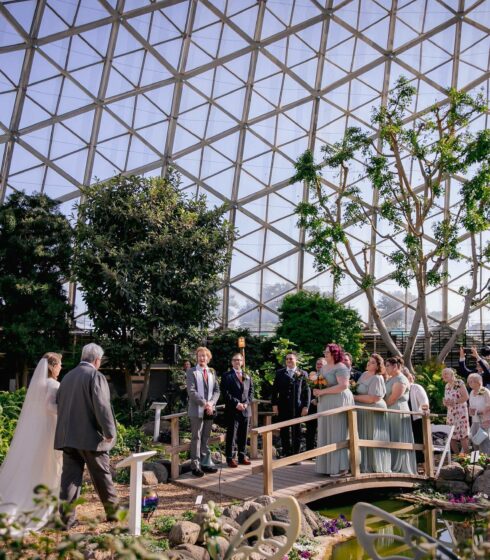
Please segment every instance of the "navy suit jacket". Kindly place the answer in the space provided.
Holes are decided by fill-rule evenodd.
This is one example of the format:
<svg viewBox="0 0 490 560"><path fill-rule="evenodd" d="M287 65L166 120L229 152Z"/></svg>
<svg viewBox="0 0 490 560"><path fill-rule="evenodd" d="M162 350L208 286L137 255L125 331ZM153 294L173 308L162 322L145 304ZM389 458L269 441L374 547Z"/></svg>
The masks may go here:
<svg viewBox="0 0 490 560"><path fill-rule="evenodd" d="M299 416L303 408L310 408L311 392L307 382L308 375L306 371L299 369L300 375L294 375L292 379L289 376L285 367L277 371L272 390L271 403L274 406L278 406L279 418L291 418Z"/></svg>
<svg viewBox="0 0 490 560"><path fill-rule="evenodd" d="M243 383L240 383L233 369L223 374L221 385L221 391L225 404L225 416L228 418L237 415L241 415L245 417L250 417L252 413L250 405L253 399L253 383L251 378L248 374L243 376ZM238 403L248 404L247 408L243 411L235 410Z"/></svg>

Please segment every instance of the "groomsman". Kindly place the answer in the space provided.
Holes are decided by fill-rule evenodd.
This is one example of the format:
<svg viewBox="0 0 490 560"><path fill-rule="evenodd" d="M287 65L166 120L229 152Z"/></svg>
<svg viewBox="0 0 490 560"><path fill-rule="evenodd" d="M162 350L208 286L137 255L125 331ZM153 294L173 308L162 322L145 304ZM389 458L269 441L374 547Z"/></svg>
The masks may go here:
<svg viewBox="0 0 490 560"><path fill-rule="evenodd" d="M242 370L244 361L241 353L235 353L232 358L232 369L223 375L221 385L221 391L225 404L225 419L227 427L226 440L226 453L227 463L230 468L236 468L239 464L248 465L252 464L246 455L246 446L249 421L251 414L251 403L253 399L253 385L251 377Z"/></svg>
<svg viewBox="0 0 490 560"><path fill-rule="evenodd" d="M293 352L286 355L286 367L278 370L273 384L271 400L274 415L278 415L278 421L280 422L307 415L310 403L311 393L307 381L307 372L297 367L297 355ZM297 425L281 428L280 433L283 455L288 456L298 453L300 450L301 438L301 424L295 424Z"/></svg>
<svg viewBox="0 0 490 560"><path fill-rule="evenodd" d="M312 420L306 423L306 450L310 450L316 448L316 436L318 424L318 420ZM317 399L312 398L309 407L308 414L317 414ZM315 369L317 376L325 364L325 358L318 358L316 362Z"/></svg>
<svg viewBox="0 0 490 560"><path fill-rule="evenodd" d="M202 461L210 452L208 444L214 417L215 409L220 393L218 381L214 369L207 366L212 357L210 350L205 347L199 347L196 351L197 365L186 371L186 385L188 397L188 414L190 419L191 431L191 471L194 476L201 477L206 473L213 473L218 472L216 468L203 465Z"/></svg>
<svg viewBox="0 0 490 560"><path fill-rule="evenodd" d="M352 356L350 353L346 352L344 354L344 363L348 369L350 373L350 380L355 382L356 384L362 374L362 372L353 367L353 361Z"/></svg>

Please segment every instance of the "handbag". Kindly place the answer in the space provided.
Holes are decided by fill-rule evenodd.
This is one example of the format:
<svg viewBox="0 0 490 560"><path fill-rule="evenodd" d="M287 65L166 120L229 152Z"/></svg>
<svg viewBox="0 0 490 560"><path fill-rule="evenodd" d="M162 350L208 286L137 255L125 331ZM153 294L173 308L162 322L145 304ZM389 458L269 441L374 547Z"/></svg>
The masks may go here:
<svg viewBox="0 0 490 560"><path fill-rule="evenodd" d="M476 445L480 445L486 440L490 437L488 432L482 428L480 427L476 432L471 438L472 442Z"/></svg>

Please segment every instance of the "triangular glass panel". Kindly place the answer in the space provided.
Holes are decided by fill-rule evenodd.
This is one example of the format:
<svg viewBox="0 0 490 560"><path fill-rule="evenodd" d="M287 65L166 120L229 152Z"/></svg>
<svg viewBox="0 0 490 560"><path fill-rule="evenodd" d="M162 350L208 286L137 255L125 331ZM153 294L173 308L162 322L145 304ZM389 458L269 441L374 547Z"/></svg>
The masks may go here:
<svg viewBox="0 0 490 560"><path fill-rule="evenodd" d="M160 53L171 66L177 70L179 66L179 62L181 54L182 42L182 38L178 38L168 41L154 45L154 49Z"/></svg>
<svg viewBox="0 0 490 560"><path fill-rule="evenodd" d="M103 8L101 4L85 3L81 2L78 7L76 21L76 25L82 25L86 23L92 22L106 17L111 14Z"/></svg>
<svg viewBox="0 0 490 560"><path fill-rule="evenodd" d="M485 39L467 49L465 52L460 54L460 59L469 64L479 67L483 71L487 68L488 64L488 54L490 51L490 37L487 36Z"/></svg>
<svg viewBox="0 0 490 560"><path fill-rule="evenodd" d="M268 229L265 247L265 259L268 260L276 257L288 251L294 247L294 246L285 239L276 234L269 230Z"/></svg>
<svg viewBox="0 0 490 560"><path fill-rule="evenodd" d="M237 126L237 122L230 118L227 114L222 111L217 107L213 105L211 108L208 119L207 138L211 138L225 131ZM228 96L227 96L219 100L222 101L227 101Z"/></svg>
<svg viewBox="0 0 490 560"><path fill-rule="evenodd" d="M239 136L238 132L229 135L212 143L212 147L228 158L232 161L236 161Z"/></svg>
<svg viewBox="0 0 490 560"><path fill-rule="evenodd" d="M280 152L294 161L308 148L309 136L304 136L304 137L292 141L280 147ZM291 164L291 175L293 171L292 162Z"/></svg>
<svg viewBox="0 0 490 560"><path fill-rule="evenodd" d="M29 33L36 8L37 0L28 0L25 2L3 2L5 8L15 19L20 26L23 27L25 32Z"/></svg>
<svg viewBox="0 0 490 560"><path fill-rule="evenodd" d="M120 172L115 168L114 164L103 157L96 151L94 157L94 161L93 166L92 175L89 180L93 182L97 180L103 181L112 177L118 174Z"/></svg>
<svg viewBox="0 0 490 560"><path fill-rule="evenodd" d="M93 92L94 95L97 95L102 74L103 67L103 63L99 63L80 70L71 72L70 75L78 82L89 91ZM69 80L65 80L66 83Z"/></svg>
<svg viewBox="0 0 490 560"><path fill-rule="evenodd" d="M232 165L231 161L225 158L217 152L208 146L205 146L203 150L202 160L201 177L207 177L228 169Z"/></svg>
<svg viewBox="0 0 490 560"><path fill-rule="evenodd" d="M135 85L126 80L121 72L112 67L110 73L106 94L106 97L110 97L118 95L118 94L130 91L134 89Z"/></svg>
<svg viewBox="0 0 490 560"><path fill-rule="evenodd" d="M47 111L52 114L55 113L62 82L62 77L57 77L52 79L45 81L40 85L29 86L27 89L27 95L34 101L41 105L45 111Z"/></svg>
<svg viewBox="0 0 490 560"><path fill-rule="evenodd" d="M7 46L22 43L24 42L24 39L6 19L2 17L0 20L0 46Z"/></svg>
<svg viewBox="0 0 490 560"><path fill-rule="evenodd" d="M63 125L70 129L74 134L79 136L84 140L88 142L90 139L92 131L93 117L94 115L93 110L74 117L67 119L63 120Z"/></svg>
<svg viewBox="0 0 490 560"><path fill-rule="evenodd" d="M175 159L175 164L179 166L182 174L190 177L193 181L197 179L199 175L200 169L200 164L202 156L202 150L196 150L196 151ZM177 134L180 134L179 130Z"/></svg>
<svg viewBox="0 0 490 560"><path fill-rule="evenodd" d="M166 115L162 112L144 94L136 96L134 117L134 121L133 125L135 129L138 129L153 124L166 118Z"/></svg>
<svg viewBox="0 0 490 560"><path fill-rule="evenodd" d="M264 229L255 232L241 238L235 242L235 246L241 251L246 254L250 256L256 260L262 262L262 258L264 242Z"/></svg>
<svg viewBox="0 0 490 560"><path fill-rule="evenodd" d="M284 31L286 25L272 13L270 9L267 6L264 13L264 18L262 26L262 31L261 38L263 39Z"/></svg>
<svg viewBox="0 0 490 560"><path fill-rule="evenodd" d="M272 151L267 153L260 156L247 161L243 163L243 168L249 173L265 184L269 184L269 180L272 158Z"/></svg>
<svg viewBox="0 0 490 560"><path fill-rule="evenodd" d="M160 155L154 152L150 147L143 143L140 139L133 135L129 146L128 161L125 170L130 170L144 166L156 161L160 158Z"/></svg>
<svg viewBox="0 0 490 560"><path fill-rule="evenodd" d="M265 303L278 298L282 294L286 293L294 288L295 285L265 267L263 274L263 281L262 302Z"/></svg>
<svg viewBox="0 0 490 560"><path fill-rule="evenodd" d="M72 71L79 68L85 67L89 65L101 62L102 58L86 41L82 40L79 36L75 35L72 39L72 42L67 70Z"/></svg>
<svg viewBox="0 0 490 560"><path fill-rule="evenodd" d="M210 56L216 58L220 41L220 37L221 29L223 24L214 18L215 23L209 26L202 28L199 21L196 18L195 27L192 33L192 41ZM204 5L198 4L199 8ZM199 29L195 28L199 27Z"/></svg>
<svg viewBox="0 0 490 560"><path fill-rule="evenodd" d="M285 144L299 137L303 137L308 132L298 124L295 121L288 117L286 112L286 114L279 114L278 117L277 131L278 133L278 144ZM309 123L304 122L306 121L301 121L302 126L308 126Z"/></svg>
<svg viewBox="0 0 490 560"><path fill-rule="evenodd" d="M15 174L10 174L8 184L17 190L26 192L28 194L32 194L41 192L43 184L45 167L44 165L39 165L39 166L28 171Z"/></svg>
<svg viewBox="0 0 490 560"><path fill-rule="evenodd" d="M239 198L242 199L250 195L263 190L265 186L264 184L260 182L254 177L247 173L243 172L240 174L239 193ZM265 216L265 211L263 211L263 212Z"/></svg>
<svg viewBox="0 0 490 560"><path fill-rule="evenodd" d="M98 142L103 142L106 140L114 137L123 135L128 133L127 129L122 123L117 120L107 111L103 110L102 112L100 129L99 131ZM114 111L114 106L110 108ZM131 122L130 120L127 122Z"/></svg>
<svg viewBox="0 0 490 560"><path fill-rule="evenodd" d="M57 159L54 163L62 169L76 181L80 183L83 181L87 157L88 152L87 148L60 159Z"/></svg>
<svg viewBox="0 0 490 560"><path fill-rule="evenodd" d="M233 278L244 273L258 265L258 262L245 255L240 251L234 250L232 254L230 276L231 282L233 282Z"/></svg>
<svg viewBox="0 0 490 560"><path fill-rule="evenodd" d="M379 62L384 62L384 55L363 41L358 40L356 44L355 51L355 55L354 59L353 70L368 66L376 60L379 59Z"/></svg>
<svg viewBox="0 0 490 560"><path fill-rule="evenodd" d="M31 84L60 75L59 70L54 66L42 55L38 48L35 52L32 67L29 76L29 83ZM16 70L14 60L6 63L3 62L4 58L10 54L10 56L15 55L20 61L22 64L22 59L19 55L19 53L8 53L0 56L0 64L3 71L8 73L11 70Z"/></svg>
<svg viewBox="0 0 490 560"><path fill-rule="evenodd" d="M262 96L257 94L258 93L252 92L250 107L248 116L249 120L253 119L258 116L269 113L274 110L275 106L270 103Z"/></svg>
<svg viewBox="0 0 490 560"><path fill-rule="evenodd" d="M350 71L351 66L354 55L354 48L355 42L353 38L349 40L329 49L326 54L326 59L347 72ZM324 71L324 77L325 75L325 69Z"/></svg>
<svg viewBox="0 0 490 560"><path fill-rule="evenodd" d="M54 127L54 131L50 156L52 159L56 159L76 150L86 147L86 144L61 124L57 123Z"/></svg>
<svg viewBox="0 0 490 560"><path fill-rule="evenodd" d="M155 10L153 14L152 24L151 24L149 41L152 45L173 39L182 37L181 32L162 14L160 10Z"/></svg>
<svg viewBox="0 0 490 560"><path fill-rule="evenodd" d="M70 43L68 37L60 40L47 43L39 47L39 50L47 55L51 59L61 67L65 68L68 58L70 54ZM39 62L44 63L41 61L45 60L45 57L39 59Z"/></svg>
<svg viewBox="0 0 490 560"><path fill-rule="evenodd" d="M242 37L227 25L224 25L220 44L219 49L219 56L223 57L229 54L237 51L247 46L248 46L248 42Z"/></svg>
<svg viewBox="0 0 490 560"><path fill-rule="evenodd" d="M233 183L235 172L235 167L230 167L224 171L205 178L203 181L213 189L228 199L231 199L232 193ZM207 170L203 169L203 177Z"/></svg>
<svg viewBox="0 0 490 560"><path fill-rule="evenodd" d="M77 11L77 3L67 2L64 0L49 0L47 4L57 15L66 22L68 26L72 26L74 24ZM43 18L47 17L48 21L52 20L49 12L45 12ZM54 30L51 32L54 33Z"/></svg>
<svg viewBox="0 0 490 560"><path fill-rule="evenodd" d="M235 224L234 224L237 229L237 238L243 237L254 231L258 230L261 226L259 223L247 215L238 210L237 211L235 217Z"/></svg>
<svg viewBox="0 0 490 560"><path fill-rule="evenodd" d="M297 282L298 268L298 259L299 255L297 252L291 255L290 255L284 259L272 264L269 264L268 267L269 268L282 276L286 278L291 282L295 284Z"/></svg>
<svg viewBox="0 0 490 560"><path fill-rule="evenodd" d="M318 64L319 64L318 57L315 57L301 64L289 68L294 72L294 74L299 77L313 88L315 84L316 80L316 76ZM319 61L323 68L324 60L323 58Z"/></svg>
<svg viewBox="0 0 490 560"><path fill-rule="evenodd" d="M58 110L59 115L88 105L93 103L93 99L89 97L79 88L75 84L66 78L63 83L62 93Z"/></svg>
<svg viewBox="0 0 490 560"><path fill-rule="evenodd" d="M211 56L206 53L198 46L192 42L190 44L188 57L186 67L187 71L206 65L214 60Z"/></svg>
<svg viewBox="0 0 490 560"><path fill-rule="evenodd" d="M288 41L285 37L271 43L266 46L266 50L282 64L286 64L288 53Z"/></svg>
<svg viewBox="0 0 490 560"><path fill-rule="evenodd" d="M274 75L278 75L282 74L282 70L267 57L264 54L260 53L258 54L254 78L254 82L257 82L263 79Z"/></svg>
<svg viewBox="0 0 490 560"><path fill-rule="evenodd" d="M52 130L52 126L48 126L40 129L32 133L22 135L22 140L31 146L37 151L43 155L48 156L50 145L51 134Z"/></svg>
<svg viewBox="0 0 490 560"><path fill-rule="evenodd" d="M389 34L389 18L385 18L366 29L363 30L363 35L370 39L384 49L388 48L387 47L387 43Z"/></svg>
<svg viewBox="0 0 490 560"><path fill-rule="evenodd" d="M280 190L276 192L286 200L291 202L296 206L303 198L303 185L299 183L288 185L280 189Z"/></svg>
<svg viewBox="0 0 490 560"><path fill-rule="evenodd" d="M224 64L225 67L237 77L245 83L247 82L250 66L250 52L244 55L237 58L232 59Z"/></svg>
<svg viewBox="0 0 490 560"><path fill-rule="evenodd" d="M398 7L396 14L398 18L411 28L417 33L422 33L424 25L424 20L431 19L432 11L430 17L425 17L426 13L426 4L425 0L413 0L412 2L408 2L403 6ZM438 4L436 9L439 9Z"/></svg>
<svg viewBox="0 0 490 560"><path fill-rule="evenodd" d="M199 138L198 138L182 127L177 124L176 130L173 148L173 152L174 154L199 142Z"/></svg>
<svg viewBox="0 0 490 560"><path fill-rule="evenodd" d="M189 0L173 5L169 5L164 7L161 11L172 25L176 26L180 31L184 31L186 24L188 15L189 5Z"/></svg>
<svg viewBox="0 0 490 560"><path fill-rule="evenodd" d="M431 79L434 83L439 84L441 87L446 88L450 87L451 83L451 79L453 64L453 60L447 63L440 66L436 69L427 73L426 72L426 76Z"/></svg>
<svg viewBox="0 0 490 560"><path fill-rule="evenodd" d="M112 61L112 66L118 70L124 77L134 85L138 84L142 66L144 50L140 50L129 54L114 57ZM145 68L147 68L147 64L151 66L151 62L152 58L151 55L147 55L145 62ZM152 81L157 81L161 77L158 77Z"/></svg>
<svg viewBox="0 0 490 560"><path fill-rule="evenodd" d="M170 84L170 85L146 91L144 95L151 100L157 111L156 115L158 115L159 117L158 110L162 112L165 116L170 116L174 88L174 84Z"/></svg>
<svg viewBox="0 0 490 560"><path fill-rule="evenodd" d="M253 332L256 332L258 330L260 322L260 313L259 308L256 308L251 311L240 315L238 318L230 320L230 324L231 328L245 328L249 329ZM241 310L238 311L241 312Z"/></svg>
<svg viewBox="0 0 490 560"><path fill-rule="evenodd" d="M127 20L128 24L134 29L147 41L150 37L150 25L152 25L153 19L153 13L147 13L145 14L141 14L136 17L132 17ZM126 0L125 8L126 12L130 10L130 6L128 5L128 1ZM136 7L141 7L141 3L138 0Z"/></svg>
<svg viewBox="0 0 490 560"><path fill-rule="evenodd" d="M51 116L48 112L44 111L40 106L29 99L29 97L26 97L24 102L23 109L20 122L20 128L27 127L35 123L45 120Z"/></svg>
<svg viewBox="0 0 490 560"><path fill-rule="evenodd" d="M203 74L200 76L205 76L209 75L211 78L209 86L200 89L205 92L213 88L213 97L217 98L221 96L243 87L244 83L239 79L224 66L219 66L214 70ZM191 78L188 82L194 83L195 78ZM212 83L214 78L214 84Z"/></svg>
<svg viewBox="0 0 490 560"><path fill-rule="evenodd" d="M266 217L266 206L263 200L257 199L242 206L242 211L249 214L253 218L258 220L265 221Z"/></svg>
<svg viewBox="0 0 490 560"><path fill-rule="evenodd" d="M455 37L456 26L454 25L449 27L432 36L428 40L429 44L434 44L449 53L449 57L452 54Z"/></svg>
<svg viewBox="0 0 490 560"><path fill-rule="evenodd" d="M281 107L305 98L309 96L310 92L303 88L297 81L293 79L287 74L284 79L282 90L281 101Z"/></svg>
<svg viewBox="0 0 490 560"><path fill-rule="evenodd" d="M275 184L290 179L294 172L293 163L289 160L280 155L278 152L275 152L272 167L271 184Z"/></svg>
<svg viewBox="0 0 490 560"><path fill-rule="evenodd" d="M346 4L342 2L341 8L335 9L334 15L341 19L352 27L357 29L358 25L359 4L359 0L355 0Z"/></svg>
<svg viewBox="0 0 490 560"><path fill-rule="evenodd" d="M206 72L201 73L188 79L188 83L198 89L203 95L207 97L211 97L213 93L213 89L215 77L215 68Z"/></svg>
<svg viewBox="0 0 490 560"><path fill-rule="evenodd" d="M162 153L164 148L168 130L168 120L157 123L153 125L142 128L137 131L139 136L143 138L158 150Z"/></svg>
<svg viewBox="0 0 490 560"><path fill-rule="evenodd" d="M106 25L85 32L80 34L81 38L82 37L92 45L95 50L104 58L107 52L107 48L111 30L111 25Z"/></svg>
<svg viewBox="0 0 490 560"><path fill-rule="evenodd" d="M260 154L270 151L271 147L262 141L250 131L247 131L246 134L244 147L243 154L243 160L247 160L252 158Z"/></svg>
<svg viewBox="0 0 490 560"><path fill-rule="evenodd" d="M191 88L187 84L183 84L179 108L179 113L182 114L191 109L207 104L207 102L205 98L201 96L198 92Z"/></svg>
<svg viewBox="0 0 490 560"><path fill-rule="evenodd" d="M199 138L202 139L204 135L207 121L209 108L209 104L206 104L189 111L184 112L179 115L179 122L186 128Z"/></svg>
<svg viewBox="0 0 490 560"><path fill-rule="evenodd" d="M41 22L39 30L38 37L42 38L56 33L64 31L68 28L68 24L63 21L51 7L47 5L44 12Z"/></svg>
<svg viewBox="0 0 490 560"><path fill-rule="evenodd" d="M279 220L283 218L287 215L294 214L295 206L290 202L279 196L275 193L271 193L268 197L268 221L273 222Z"/></svg>
<svg viewBox="0 0 490 560"><path fill-rule="evenodd" d="M397 18L395 26L395 31L393 41L393 48L397 50L400 46L405 44L418 37L419 35L414 31L406 24L401 20Z"/></svg>
<svg viewBox="0 0 490 560"><path fill-rule="evenodd" d="M18 52L7 52L3 53L0 53L0 71L4 74L16 85L17 85L19 81L23 63L23 56ZM37 79L42 79L46 77L51 77L57 74L57 72L51 65L47 64L46 65L49 71L44 73L43 77ZM4 90L12 89L12 84L6 82L2 76L0 76L0 87ZM39 63L39 55L36 51L34 61ZM34 81L30 76L30 83Z"/></svg>

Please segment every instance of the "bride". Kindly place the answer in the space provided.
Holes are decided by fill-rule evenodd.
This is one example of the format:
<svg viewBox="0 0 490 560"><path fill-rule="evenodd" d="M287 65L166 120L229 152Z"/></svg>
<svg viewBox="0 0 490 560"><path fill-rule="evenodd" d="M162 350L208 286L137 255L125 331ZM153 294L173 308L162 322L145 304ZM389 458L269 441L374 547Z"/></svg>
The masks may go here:
<svg viewBox="0 0 490 560"><path fill-rule="evenodd" d="M58 378L61 368L62 355L48 351L42 358L34 371L8 453L0 469L0 512L6 513L13 519L23 518L22 525L31 530L38 530L46 524L54 506L40 506L34 502L35 497L34 488L41 484L49 488L53 496L58 497L62 462L62 452L54 450L54 438L57 416L56 395L59 385Z"/></svg>

